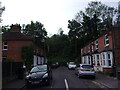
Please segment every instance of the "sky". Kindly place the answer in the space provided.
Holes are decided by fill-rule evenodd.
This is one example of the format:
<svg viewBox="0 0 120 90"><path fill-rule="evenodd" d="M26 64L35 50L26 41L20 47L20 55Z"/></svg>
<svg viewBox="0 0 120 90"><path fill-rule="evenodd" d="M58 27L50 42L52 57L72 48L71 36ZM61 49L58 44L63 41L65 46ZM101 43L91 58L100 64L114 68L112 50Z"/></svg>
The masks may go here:
<svg viewBox="0 0 120 90"><path fill-rule="evenodd" d="M3 18L2 25L8 25L15 24L17 23L21 25L24 24L30 24L31 20L32 21L36 22L37 21L41 22L44 26L47 32L48 32L48 36L59 33L58 32L59 28L62 28L65 34L67 34L69 30L67 27L68 25L68 20L73 20L71 19L75 18L76 13L80 11L80 10L84 10L87 5L91 0L0 0L2 2L2 6L5 6L5 10L2 15L2 20ZM118 3L119 0L114 0L114 3L113 0L109 0L109 3L108 0L100 0L101 2L107 4L105 5L117 7Z"/></svg>

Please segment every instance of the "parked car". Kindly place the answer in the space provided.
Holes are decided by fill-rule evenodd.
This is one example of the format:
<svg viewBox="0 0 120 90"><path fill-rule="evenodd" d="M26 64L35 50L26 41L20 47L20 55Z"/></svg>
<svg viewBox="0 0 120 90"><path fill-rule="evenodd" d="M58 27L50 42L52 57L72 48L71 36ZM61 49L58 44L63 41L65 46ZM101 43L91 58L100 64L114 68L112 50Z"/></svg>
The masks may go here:
<svg viewBox="0 0 120 90"><path fill-rule="evenodd" d="M78 77L85 76L92 76L94 79L96 76L96 75L93 67L89 64L81 64L77 65L77 67L75 69L75 73Z"/></svg>
<svg viewBox="0 0 120 90"><path fill-rule="evenodd" d="M52 72L50 68L47 64L43 64L45 65L40 65L34 66L28 74L27 76L26 74L25 81L25 85L28 87L30 87L34 85L49 85L51 83L52 79Z"/></svg>
<svg viewBox="0 0 120 90"><path fill-rule="evenodd" d="M75 69L76 67L76 63L74 62L69 62L68 65L68 69Z"/></svg>
<svg viewBox="0 0 120 90"><path fill-rule="evenodd" d="M56 68L60 66L60 63L58 62L54 62L51 64L51 68Z"/></svg>

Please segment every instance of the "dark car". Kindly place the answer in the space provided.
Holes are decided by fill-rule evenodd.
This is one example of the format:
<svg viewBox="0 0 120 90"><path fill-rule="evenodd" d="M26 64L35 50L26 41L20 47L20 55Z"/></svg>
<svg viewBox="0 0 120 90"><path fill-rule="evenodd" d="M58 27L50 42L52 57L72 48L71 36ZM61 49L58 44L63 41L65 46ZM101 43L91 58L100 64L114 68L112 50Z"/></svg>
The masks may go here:
<svg viewBox="0 0 120 90"><path fill-rule="evenodd" d="M60 63L58 62L54 62L51 64L51 68L56 68L60 66Z"/></svg>
<svg viewBox="0 0 120 90"><path fill-rule="evenodd" d="M34 85L49 85L51 83L52 79L52 72L49 66L45 64L46 65L40 65L34 66L26 77L25 79L25 83L27 87L30 87Z"/></svg>

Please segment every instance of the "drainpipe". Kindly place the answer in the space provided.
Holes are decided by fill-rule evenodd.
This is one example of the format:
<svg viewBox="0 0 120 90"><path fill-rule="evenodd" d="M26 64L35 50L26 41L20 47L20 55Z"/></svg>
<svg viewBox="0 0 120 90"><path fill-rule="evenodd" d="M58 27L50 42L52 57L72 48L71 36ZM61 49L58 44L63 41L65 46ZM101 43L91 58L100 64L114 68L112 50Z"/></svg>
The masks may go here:
<svg viewBox="0 0 120 90"><path fill-rule="evenodd" d="M115 52L115 43L116 45L115 38L115 32L113 28L112 30L112 42L113 54L113 63L112 67L114 76L116 76L117 75L116 70L116 65Z"/></svg>

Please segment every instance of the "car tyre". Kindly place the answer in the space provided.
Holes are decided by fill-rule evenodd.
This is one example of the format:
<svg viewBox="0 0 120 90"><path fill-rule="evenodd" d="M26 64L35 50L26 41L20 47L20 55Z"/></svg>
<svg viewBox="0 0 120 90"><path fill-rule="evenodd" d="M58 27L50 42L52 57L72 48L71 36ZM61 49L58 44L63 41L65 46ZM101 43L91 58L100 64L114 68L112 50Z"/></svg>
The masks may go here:
<svg viewBox="0 0 120 90"><path fill-rule="evenodd" d="M93 79L96 79L96 76L93 76Z"/></svg>
<svg viewBox="0 0 120 90"><path fill-rule="evenodd" d="M80 78L79 72L77 75L78 78Z"/></svg>
<svg viewBox="0 0 120 90"><path fill-rule="evenodd" d="M31 85L27 84L26 85L27 88L31 88Z"/></svg>

